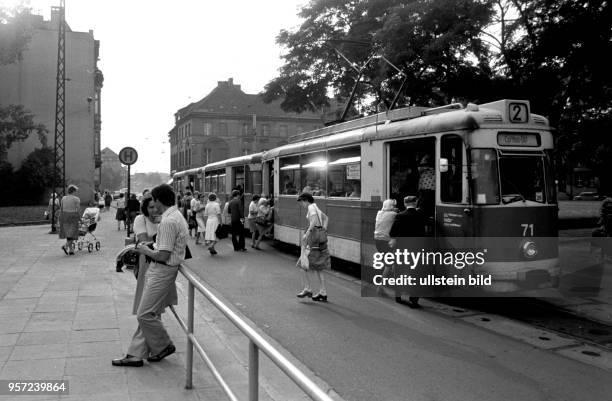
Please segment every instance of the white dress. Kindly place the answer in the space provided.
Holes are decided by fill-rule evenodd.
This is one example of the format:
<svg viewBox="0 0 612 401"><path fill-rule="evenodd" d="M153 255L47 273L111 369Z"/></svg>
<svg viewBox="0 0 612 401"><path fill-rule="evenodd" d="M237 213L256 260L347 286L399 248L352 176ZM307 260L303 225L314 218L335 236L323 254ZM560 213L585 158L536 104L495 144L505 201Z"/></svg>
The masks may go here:
<svg viewBox="0 0 612 401"><path fill-rule="evenodd" d="M222 214L218 201L209 201L205 207L204 214L207 218L205 234L204 240L209 241L218 241L215 232L220 222L219 223L218 215Z"/></svg>

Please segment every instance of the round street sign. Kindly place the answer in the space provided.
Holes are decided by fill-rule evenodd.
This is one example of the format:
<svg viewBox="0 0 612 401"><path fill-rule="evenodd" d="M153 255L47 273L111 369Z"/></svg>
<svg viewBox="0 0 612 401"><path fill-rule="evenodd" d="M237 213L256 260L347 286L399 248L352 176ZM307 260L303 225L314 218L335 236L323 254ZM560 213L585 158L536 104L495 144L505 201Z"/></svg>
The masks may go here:
<svg viewBox="0 0 612 401"><path fill-rule="evenodd" d="M126 165L130 165L134 164L137 160L138 158L138 154L136 150L134 148L130 147L124 147L119 153L118 157L119 157L120 162Z"/></svg>

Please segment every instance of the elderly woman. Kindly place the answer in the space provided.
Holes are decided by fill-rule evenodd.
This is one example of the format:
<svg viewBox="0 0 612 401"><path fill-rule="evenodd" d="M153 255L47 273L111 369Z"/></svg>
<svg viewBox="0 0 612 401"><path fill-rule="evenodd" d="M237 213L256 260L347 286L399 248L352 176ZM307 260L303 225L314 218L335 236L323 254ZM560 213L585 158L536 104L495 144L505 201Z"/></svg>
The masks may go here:
<svg viewBox="0 0 612 401"><path fill-rule="evenodd" d="M66 244L61 247L66 255L74 255L74 241L78 239L79 232L80 212L80 200L76 195L78 188L74 185L70 185L68 188L68 194L61 199L60 204L60 215L59 220L60 226L59 235L60 239L66 239Z"/></svg>
<svg viewBox="0 0 612 401"><path fill-rule="evenodd" d="M260 250L262 249L258 246L266 234L273 228L272 219L273 208L269 206L269 201L263 197L259 199L257 216L255 220L255 224L257 232L257 239L254 245L251 246L255 249Z"/></svg>
<svg viewBox="0 0 612 401"><path fill-rule="evenodd" d="M204 218L206 219L205 232L205 243L208 247L209 251L212 255L216 255L215 245L218 240L216 235L216 231L221 221L221 209L219 203L218 203L216 194L210 193L208 197L208 202L204 210Z"/></svg>

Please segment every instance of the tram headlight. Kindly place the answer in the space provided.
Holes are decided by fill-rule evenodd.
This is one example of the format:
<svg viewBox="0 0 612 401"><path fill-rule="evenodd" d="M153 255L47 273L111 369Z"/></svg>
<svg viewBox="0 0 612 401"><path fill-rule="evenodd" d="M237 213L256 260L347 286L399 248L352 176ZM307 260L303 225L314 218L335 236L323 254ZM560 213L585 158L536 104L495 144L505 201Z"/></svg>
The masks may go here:
<svg viewBox="0 0 612 401"><path fill-rule="evenodd" d="M521 249L524 257L528 259L532 259L536 257L538 253L538 249L536 245L533 241L526 241L521 245Z"/></svg>

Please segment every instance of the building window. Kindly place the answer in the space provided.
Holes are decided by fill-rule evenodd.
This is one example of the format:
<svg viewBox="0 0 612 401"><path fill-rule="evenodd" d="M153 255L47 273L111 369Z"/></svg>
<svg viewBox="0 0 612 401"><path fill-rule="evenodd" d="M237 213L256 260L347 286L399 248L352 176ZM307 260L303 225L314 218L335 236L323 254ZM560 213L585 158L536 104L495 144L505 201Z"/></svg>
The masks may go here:
<svg viewBox="0 0 612 401"><path fill-rule="evenodd" d="M268 124L262 124L262 135L265 136L270 136L270 125Z"/></svg>
<svg viewBox="0 0 612 401"><path fill-rule="evenodd" d="M285 124L279 126L279 135L282 137L287 137L288 135L288 129L287 125L283 125Z"/></svg>
<svg viewBox="0 0 612 401"><path fill-rule="evenodd" d="M202 157L202 161L205 165L211 163L212 161L212 149L208 148L204 148L203 151Z"/></svg>
<svg viewBox="0 0 612 401"><path fill-rule="evenodd" d="M209 136L212 135L212 124L207 122L205 123L204 124L204 134L205 136Z"/></svg>
<svg viewBox="0 0 612 401"><path fill-rule="evenodd" d="M228 133L227 123L223 122L219 123L219 134L222 135L227 135Z"/></svg>

